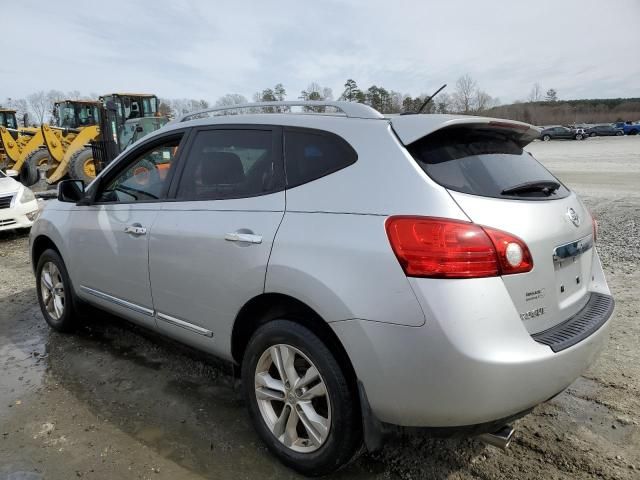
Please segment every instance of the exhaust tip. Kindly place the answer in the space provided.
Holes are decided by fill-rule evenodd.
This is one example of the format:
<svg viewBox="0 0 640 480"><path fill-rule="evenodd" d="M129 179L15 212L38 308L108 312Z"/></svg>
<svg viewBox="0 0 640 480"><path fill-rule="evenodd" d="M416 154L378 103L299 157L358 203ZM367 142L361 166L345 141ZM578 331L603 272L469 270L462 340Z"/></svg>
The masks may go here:
<svg viewBox="0 0 640 480"><path fill-rule="evenodd" d="M512 426L506 425L500 429L495 432L491 433L480 434L477 438L487 444L505 450L509 447L511 440L515 430Z"/></svg>

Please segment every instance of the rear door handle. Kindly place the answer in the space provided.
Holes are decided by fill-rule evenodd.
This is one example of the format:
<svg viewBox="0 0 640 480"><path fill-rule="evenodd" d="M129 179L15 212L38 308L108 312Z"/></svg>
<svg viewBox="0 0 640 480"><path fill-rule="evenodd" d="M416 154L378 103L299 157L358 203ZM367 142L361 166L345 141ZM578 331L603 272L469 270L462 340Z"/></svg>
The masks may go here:
<svg viewBox="0 0 640 480"><path fill-rule="evenodd" d="M124 232L130 234L134 236L137 236L146 235L147 231L147 229L140 224L139 223L135 223L127 226L124 228Z"/></svg>
<svg viewBox="0 0 640 480"><path fill-rule="evenodd" d="M256 244L262 244L262 237L263 236L249 233L243 233L234 232L225 234L225 240L229 241Z"/></svg>

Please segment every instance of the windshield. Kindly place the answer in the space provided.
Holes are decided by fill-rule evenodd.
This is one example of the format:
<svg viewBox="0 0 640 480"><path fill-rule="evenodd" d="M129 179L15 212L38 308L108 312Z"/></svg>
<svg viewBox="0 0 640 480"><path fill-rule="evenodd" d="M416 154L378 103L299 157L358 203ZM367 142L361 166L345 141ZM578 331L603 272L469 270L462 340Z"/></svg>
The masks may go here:
<svg viewBox="0 0 640 480"><path fill-rule="evenodd" d="M454 127L444 129L419 140L408 147L409 151L424 171L435 181L446 188L459 192L489 197L524 200L549 200L567 197L569 191L529 153L524 151L512 134L484 128ZM544 190L552 181L560 186L550 194ZM514 189L525 184L540 185L540 188Z"/></svg>
<svg viewBox="0 0 640 480"><path fill-rule="evenodd" d="M8 128L16 129L17 127L15 113L11 112L0 112L0 126L4 126Z"/></svg>
<svg viewBox="0 0 640 480"><path fill-rule="evenodd" d="M99 120L99 110L97 105L89 103L85 103L63 102L55 106L54 114L56 121L58 127L67 128L75 128L97 124Z"/></svg>

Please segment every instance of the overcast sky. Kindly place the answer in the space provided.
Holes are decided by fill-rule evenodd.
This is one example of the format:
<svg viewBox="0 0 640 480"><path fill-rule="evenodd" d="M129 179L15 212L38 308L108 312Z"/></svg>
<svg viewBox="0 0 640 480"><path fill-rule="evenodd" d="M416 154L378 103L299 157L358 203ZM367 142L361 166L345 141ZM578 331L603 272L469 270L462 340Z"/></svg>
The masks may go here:
<svg viewBox="0 0 640 480"><path fill-rule="evenodd" d="M250 98L254 92L282 82L291 100L312 81L331 88L337 98L347 77L355 79L361 88L376 85L414 95L433 90L447 82L451 91L458 77L468 72L484 90L504 103L526 98L534 82L539 82L544 90L555 87L561 99L579 98L640 97L640 0L544 0L524 1L500 0L344 1L166 1L103 0L65 1L0 0L2 60L0 64L0 98L19 98L34 91L54 89L102 94L114 91L142 91L172 98L201 98L212 101L226 93L240 93Z"/></svg>

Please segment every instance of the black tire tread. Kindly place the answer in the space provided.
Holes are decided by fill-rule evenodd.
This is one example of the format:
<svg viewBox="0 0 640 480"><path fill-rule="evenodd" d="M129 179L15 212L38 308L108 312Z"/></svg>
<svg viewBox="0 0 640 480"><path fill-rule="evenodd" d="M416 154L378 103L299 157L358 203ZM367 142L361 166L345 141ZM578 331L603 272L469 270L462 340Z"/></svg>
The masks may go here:
<svg viewBox="0 0 640 480"><path fill-rule="evenodd" d="M96 177L89 177L85 175L83 166L86 159L89 158L93 158L93 154L91 148L82 148L77 151L71 156L68 167L68 171L71 178L79 180L83 180L86 184L90 182Z"/></svg>
<svg viewBox="0 0 640 480"><path fill-rule="evenodd" d="M38 162L43 158L48 158L49 156L48 152L43 149L36 149L27 156L23 165L19 173L19 180L26 186L31 186L38 182L40 178L40 173L38 167Z"/></svg>
<svg viewBox="0 0 640 480"><path fill-rule="evenodd" d="M251 418L257 431L269 449L287 466L305 475L312 476L326 475L339 469L349 463L360 449L362 442L362 425L356 387L350 385L343 371L336 360L334 355L321 339L305 326L290 320L273 320L260 327L254 334L247 345L242 365L242 373L243 387ZM332 402L332 430L325 444L316 452L305 454L294 452L286 448L273 436L264 423L255 401L255 393L253 387L253 380L255 365L266 347L284 340L303 351L315 364L320 371L330 392L334 398ZM340 399L340 405L334 405L336 397Z"/></svg>

